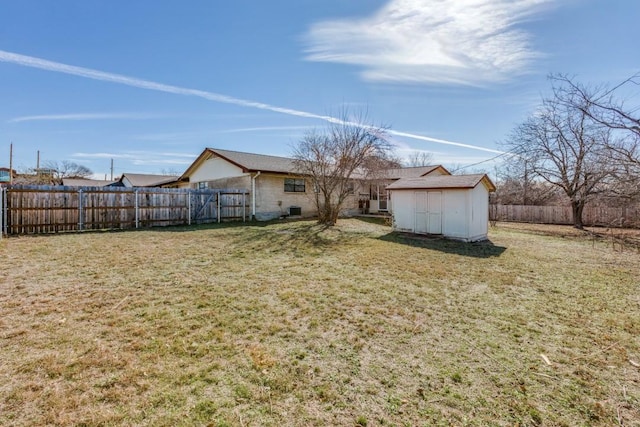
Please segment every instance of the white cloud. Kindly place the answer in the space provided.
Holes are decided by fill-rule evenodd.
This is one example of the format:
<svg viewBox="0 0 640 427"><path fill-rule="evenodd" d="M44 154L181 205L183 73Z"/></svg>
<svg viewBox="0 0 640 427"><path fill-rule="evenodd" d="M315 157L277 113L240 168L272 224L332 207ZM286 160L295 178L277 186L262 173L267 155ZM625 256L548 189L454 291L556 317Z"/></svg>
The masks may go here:
<svg viewBox="0 0 640 427"><path fill-rule="evenodd" d="M326 115L322 115L288 108L280 107L255 101L241 99L211 92L168 85L112 73L50 61L38 58L0 50L0 61L43 70L78 76L85 78L115 83L150 90L187 96L194 96L217 102L237 105L245 107L274 112L292 116L321 120L328 123L343 124L353 126L362 126L361 123L342 120L338 118ZM469 148L484 151L499 153L499 151L473 145L466 144L399 131L388 131L389 134L413 139Z"/></svg>
<svg viewBox="0 0 640 427"><path fill-rule="evenodd" d="M254 127L240 128L221 130L217 131L220 133L231 133L254 132L262 132L294 130L305 130L312 129L312 126L268 126L266 127Z"/></svg>
<svg viewBox="0 0 640 427"><path fill-rule="evenodd" d="M404 137L413 139L420 140L427 142L433 142L439 144L454 146L476 150L481 151L502 154L503 152L499 150L491 149L474 145L457 142L441 139L403 132L401 131L387 130L387 134L398 137Z"/></svg>
<svg viewBox="0 0 640 427"><path fill-rule="evenodd" d="M312 26L306 37L308 43L307 60L351 64L363 66L362 77L372 81L389 81L413 83L437 83L477 85L506 80L516 75L526 72L532 60L542 55L533 49L530 35L516 26L551 3L551 0L391 0L371 17L320 22Z"/></svg>
<svg viewBox="0 0 640 427"><path fill-rule="evenodd" d="M153 166L164 166L168 165L173 166L184 166L192 164L192 160L170 159L154 159L144 158L142 159L136 159L132 160L132 164L136 165Z"/></svg>
<svg viewBox="0 0 640 427"><path fill-rule="evenodd" d="M74 158L91 159L107 159L111 158L118 159L130 159L136 157L132 154L114 153L86 153L78 152L73 154L70 156Z"/></svg>
<svg viewBox="0 0 640 427"><path fill-rule="evenodd" d="M109 159L120 160L138 166L183 166L190 165L197 156L192 153L168 152L142 151L128 151L123 153L109 153L105 152L87 153L79 152L73 153L71 157L75 159L81 159L84 161L91 161L91 159Z"/></svg>
<svg viewBox="0 0 640 427"><path fill-rule="evenodd" d="M66 120L70 121L91 120L139 120L161 118L166 116L155 115L136 113L74 113L70 114L61 114L39 115L17 117L7 121L10 123L14 123L32 121L53 121Z"/></svg>

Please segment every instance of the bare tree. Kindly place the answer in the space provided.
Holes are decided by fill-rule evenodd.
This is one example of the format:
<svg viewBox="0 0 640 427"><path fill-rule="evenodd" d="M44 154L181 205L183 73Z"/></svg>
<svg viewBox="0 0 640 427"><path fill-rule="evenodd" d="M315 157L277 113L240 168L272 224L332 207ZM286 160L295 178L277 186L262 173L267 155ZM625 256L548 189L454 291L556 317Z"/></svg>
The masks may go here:
<svg viewBox="0 0 640 427"><path fill-rule="evenodd" d="M575 81L566 75L560 74L549 77L556 83L556 93L561 100L574 108L578 108L585 114L598 123L613 129L629 131L640 138L640 106L628 106L627 101L618 93L623 89L630 86L640 86L640 71L620 83L612 87L604 85L596 86L589 86Z"/></svg>
<svg viewBox="0 0 640 427"><path fill-rule="evenodd" d="M606 85L594 86L586 85L578 82L566 75L555 75L550 77L556 85L556 94L559 100L571 108L578 109L597 124L613 130L617 137L611 139L607 146L609 158L608 162L617 166L615 177L617 181L612 187L613 192L623 197L633 198L640 195L640 105L629 105L630 98L625 98L622 92L626 89L640 86L640 71L612 87Z"/></svg>
<svg viewBox="0 0 640 427"><path fill-rule="evenodd" d="M61 183L63 178L85 178L90 177L93 173L88 167L69 161L65 160L61 162L53 161L45 162L45 169L50 170L53 176L54 182Z"/></svg>
<svg viewBox="0 0 640 427"><path fill-rule="evenodd" d="M525 162L530 169L531 176L545 181L561 189L569 199L572 207L574 227L583 228L582 212L587 202L606 187L607 180L612 174L611 164L606 161L607 148L612 142L611 130L593 122L583 109L577 108L565 99L558 89L554 86L554 97L544 100L538 111L514 130L509 141L505 144L518 160Z"/></svg>
<svg viewBox="0 0 640 427"><path fill-rule="evenodd" d="M161 173L162 175L173 176L178 176L178 177L182 175L182 172L178 171L177 169L172 167L173 168L165 168L161 169Z"/></svg>
<svg viewBox="0 0 640 427"><path fill-rule="evenodd" d="M409 156L405 163L409 167L413 167L428 166L432 164L433 160L433 154L423 151L418 151L416 150Z"/></svg>
<svg viewBox="0 0 640 427"><path fill-rule="evenodd" d="M513 156L504 162L496 172L497 180L497 190L494 196L497 203L511 205L544 205L557 197L557 187L549 184L545 181L540 179L533 171L526 158L518 156Z"/></svg>
<svg viewBox="0 0 640 427"><path fill-rule="evenodd" d="M369 125L360 117L356 120L350 120L344 111L340 120L332 123L325 132L313 131L308 133L294 149L293 157L300 174L311 176L314 184L314 199L320 224L331 225L335 224L345 201L353 191L353 179L368 179L375 175L376 171L396 164L390 156L391 146L386 138L385 128Z"/></svg>

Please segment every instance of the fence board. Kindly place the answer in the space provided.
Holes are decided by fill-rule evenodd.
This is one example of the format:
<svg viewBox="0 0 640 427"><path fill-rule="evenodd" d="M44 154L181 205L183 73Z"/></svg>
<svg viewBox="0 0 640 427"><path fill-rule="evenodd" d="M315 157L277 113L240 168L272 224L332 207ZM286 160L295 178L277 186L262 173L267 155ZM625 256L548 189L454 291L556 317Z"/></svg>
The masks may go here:
<svg viewBox="0 0 640 427"><path fill-rule="evenodd" d="M136 188L110 187L79 187L14 185L2 188L0 207L0 230L7 234L34 234L103 229L120 229L214 222L230 219L246 219L247 205L247 191L223 189L194 190L190 189Z"/></svg>
<svg viewBox="0 0 640 427"><path fill-rule="evenodd" d="M525 222L532 223L569 225L573 224L572 211L570 206L541 206L519 205L490 205L490 218L495 221L518 222ZM615 207L601 206L591 206L587 205L583 212L583 225L590 226L622 227L629 228L640 228L640 206Z"/></svg>

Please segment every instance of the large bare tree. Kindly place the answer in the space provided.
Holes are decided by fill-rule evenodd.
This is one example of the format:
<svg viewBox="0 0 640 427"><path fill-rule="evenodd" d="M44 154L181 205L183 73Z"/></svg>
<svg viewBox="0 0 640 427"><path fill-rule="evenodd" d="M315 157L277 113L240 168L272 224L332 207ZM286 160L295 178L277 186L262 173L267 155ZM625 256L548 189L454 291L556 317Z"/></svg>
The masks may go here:
<svg viewBox="0 0 640 427"><path fill-rule="evenodd" d="M617 137L611 139L607 146L609 163L616 166L615 179L611 186L611 190L614 196L620 196L624 198L637 198L640 194L640 103L638 97L637 90L640 85L640 71L614 86L603 85L595 86L581 83L566 75L555 75L551 77L557 87L556 94L559 100L571 108L578 109L596 123L612 130ZM635 100L626 94L635 90Z"/></svg>
<svg viewBox="0 0 640 427"><path fill-rule="evenodd" d="M316 130L308 133L294 148L293 156L299 173L311 177L314 185L314 200L317 210L318 222L325 225L335 225L344 203L354 190L354 180L370 179L379 170L396 164L390 156L391 145L386 138L385 128L369 125L362 116L351 120L346 112L341 115L341 119L336 121L323 131Z"/></svg>
<svg viewBox="0 0 640 427"><path fill-rule="evenodd" d="M640 138L640 105L629 105L630 100L625 98L621 93L625 88L640 86L640 71L616 85L612 87L606 85L594 86L585 85L566 75L561 74L550 76L556 85L556 93L563 102L581 110L588 116L598 123L613 129L625 130Z"/></svg>
<svg viewBox="0 0 640 427"><path fill-rule="evenodd" d="M611 130L596 123L580 108L576 107L564 99L558 88L554 86L554 96L544 101L537 111L513 131L506 146L518 162L525 162L530 169L531 175L561 189L570 200L573 216L573 225L578 228L583 228L582 213L587 202L606 188L607 180L612 174L611 164L607 160L607 148L612 142Z"/></svg>

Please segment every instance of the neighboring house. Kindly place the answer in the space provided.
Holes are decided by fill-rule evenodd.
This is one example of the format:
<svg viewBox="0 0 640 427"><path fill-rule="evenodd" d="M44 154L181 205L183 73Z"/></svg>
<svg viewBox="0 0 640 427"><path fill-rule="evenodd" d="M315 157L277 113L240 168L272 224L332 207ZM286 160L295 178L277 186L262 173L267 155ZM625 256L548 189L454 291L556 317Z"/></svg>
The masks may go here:
<svg viewBox="0 0 640 427"><path fill-rule="evenodd" d="M206 148L181 176L177 182L177 186L198 189L210 188L248 190L250 194L250 206L252 217L262 221L289 215L308 217L315 216L317 212L314 202L314 188L311 179L297 172L294 159L282 157L211 148ZM375 179L359 180L354 178L353 195L344 202L343 211L345 215L367 212L376 213L389 211L386 185L402 177L416 177L428 175L449 175L448 171L441 166L427 166L423 167L390 169L380 172Z"/></svg>
<svg viewBox="0 0 640 427"><path fill-rule="evenodd" d="M17 173L14 169L12 176L12 184L17 185L55 185L55 180L51 169L37 169L24 173ZM10 180L9 172L9 168L0 168L0 184L9 184ZM6 178L6 181L1 180Z"/></svg>
<svg viewBox="0 0 640 427"><path fill-rule="evenodd" d="M117 181L98 180L83 178L62 178L62 186L83 187L101 187L111 185Z"/></svg>
<svg viewBox="0 0 640 427"><path fill-rule="evenodd" d="M393 212L393 225L395 230L423 234L433 234L464 241L478 241L487 239L489 216L489 193L495 191L496 187L485 173L472 175L456 175L428 176L417 178L403 178L387 186L387 190L391 192L391 199L394 207Z"/></svg>
<svg viewBox="0 0 640 427"><path fill-rule="evenodd" d="M361 186L361 190L366 190L360 193L360 206L364 213L384 213L392 211L387 186L396 181L403 178L415 178L429 176L451 175L449 171L442 166L438 165L431 166L409 167L388 169L384 170L377 174L377 178L369 180L365 185Z"/></svg>
<svg viewBox="0 0 640 427"><path fill-rule="evenodd" d="M123 173L121 177L110 186L129 187L154 187L171 186L171 184L175 184L179 177L174 175L139 174L131 173Z"/></svg>
<svg viewBox="0 0 640 427"><path fill-rule="evenodd" d="M5 167L0 167L0 183L8 184L8 183L12 181L12 177L15 177L16 175L15 171Z"/></svg>

